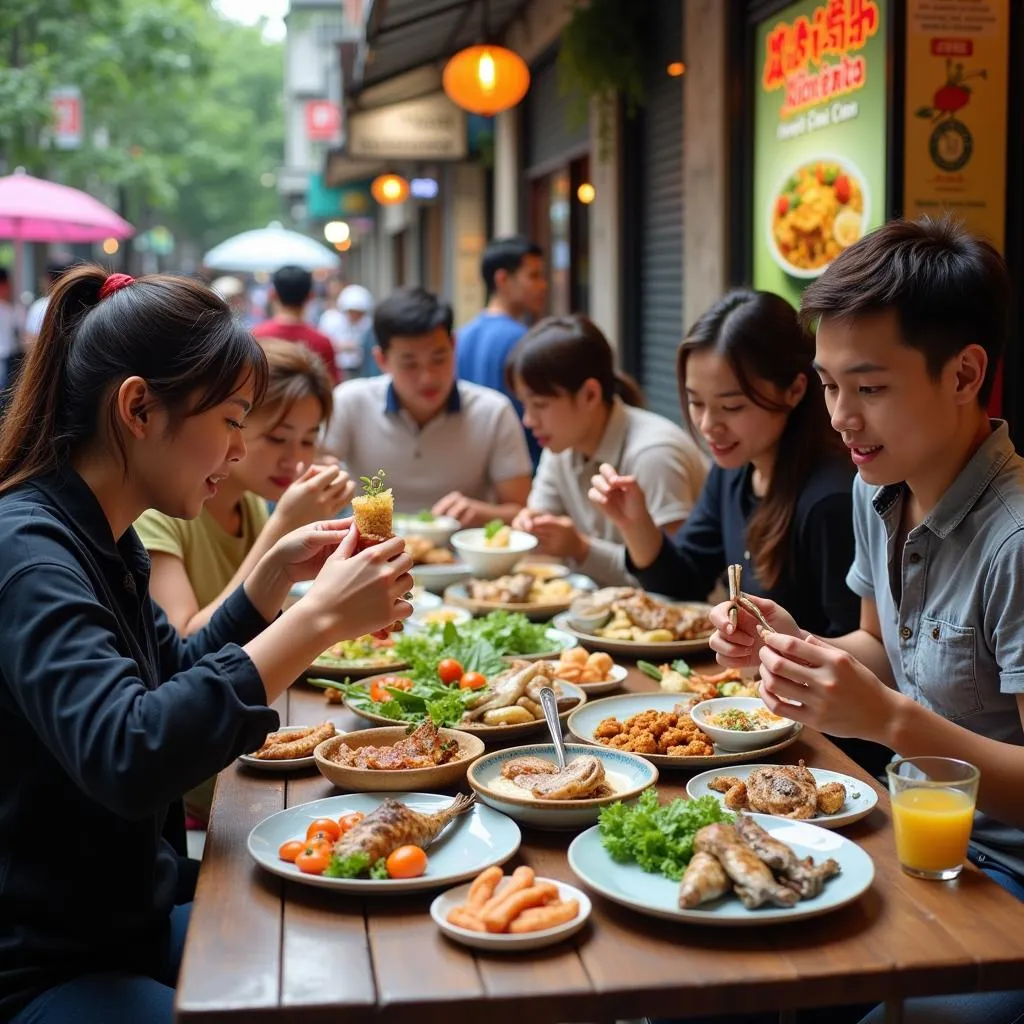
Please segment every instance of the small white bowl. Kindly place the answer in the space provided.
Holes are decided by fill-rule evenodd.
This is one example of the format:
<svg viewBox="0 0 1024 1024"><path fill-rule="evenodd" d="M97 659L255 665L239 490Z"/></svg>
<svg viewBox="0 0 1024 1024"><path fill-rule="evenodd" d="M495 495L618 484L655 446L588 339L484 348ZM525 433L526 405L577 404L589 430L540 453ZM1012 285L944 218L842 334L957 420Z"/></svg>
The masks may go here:
<svg viewBox="0 0 1024 1024"><path fill-rule="evenodd" d="M537 537L523 531L511 530L508 546L502 547L489 547L485 545L485 531L481 528L458 531L450 539L451 544L463 562L465 562L476 576L491 579L500 577L511 572L525 553L534 549L538 543Z"/></svg>
<svg viewBox="0 0 1024 1024"><path fill-rule="evenodd" d="M447 564L426 564L414 566L411 570L411 574L416 585L436 594L442 594L449 586L464 582L473 576L473 572L468 565L462 562Z"/></svg>
<svg viewBox="0 0 1024 1024"><path fill-rule="evenodd" d="M418 535L428 540L436 547L441 547L447 544L451 536L460 529L460 522L452 516L438 516L428 521L418 519L416 515L404 514L396 514L393 518L393 531L398 536Z"/></svg>
<svg viewBox="0 0 1024 1024"><path fill-rule="evenodd" d="M475 932L450 924L446 919L451 910L466 903L471 883L462 885L439 895L431 903L430 914L442 932L455 941L477 949L501 952L519 952L541 948L562 941L580 930L585 924L591 913L592 907L590 899L582 890L556 879L537 877L535 882L550 882L558 887L560 900L578 900L579 910L575 919L543 931L518 934ZM499 893L507 886L510 876L505 876L496 889Z"/></svg>
<svg viewBox="0 0 1024 1024"><path fill-rule="evenodd" d="M745 752L760 749L782 741L794 729L795 721L781 717L779 724L772 728L748 732L727 729L708 724L707 719L728 710L740 710L750 713L767 709L763 701L754 697L724 697L698 702L692 709L690 713L695 724L723 751Z"/></svg>
<svg viewBox="0 0 1024 1024"><path fill-rule="evenodd" d="M434 624L443 625L450 621L457 626L472 619L472 614L469 610L445 604L428 609L415 608L414 614L405 622L406 629L421 629Z"/></svg>

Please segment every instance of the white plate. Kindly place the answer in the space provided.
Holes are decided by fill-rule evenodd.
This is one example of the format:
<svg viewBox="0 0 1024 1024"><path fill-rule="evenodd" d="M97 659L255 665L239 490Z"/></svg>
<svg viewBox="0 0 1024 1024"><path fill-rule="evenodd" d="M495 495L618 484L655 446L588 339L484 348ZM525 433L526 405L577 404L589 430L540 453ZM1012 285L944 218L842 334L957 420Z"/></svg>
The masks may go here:
<svg viewBox="0 0 1024 1024"><path fill-rule="evenodd" d="M315 757L311 751L310 756L290 759L267 759L257 758L250 754L240 755L237 760L249 769L266 772L288 772L299 771L316 767ZM277 731L281 733L290 733L301 732L305 727L295 726L283 727ZM336 735L341 735L343 731L336 727Z"/></svg>
<svg viewBox="0 0 1024 1024"><path fill-rule="evenodd" d="M825 883L822 893L813 899L801 900L791 909L767 906L749 911L732 893L697 909L682 910L677 907L679 884L661 875L644 872L636 863L617 864L602 846L598 825L582 833L569 845L568 856L570 867L579 879L608 899L654 917L713 926L747 927L795 921L825 914L853 902L869 888L874 878L873 860L860 847L836 833L805 822L790 821L754 813L753 818L775 838L789 845L800 859L811 855L817 863L832 856L840 865L842 873Z"/></svg>
<svg viewBox="0 0 1024 1024"><path fill-rule="evenodd" d="M467 609L444 603L441 598L438 605L428 609L421 610L417 608L411 616L404 623L405 630L410 632L423 630L431 625L437 624L443 626L450 620L456 627L472 619L472 612ZM436 623L431 620L430 616L442 612L447 618L443 621Z"/></svg>
<svg viewBox="0 0 1024 1024"><path fill-rule="evenodd" d="M654 659L669 660L709 649L710 636L699 639L652 643L612 639L578 629L572 625L569 612L564 612L553 619L553 625L575 637L580 644L588 648L640 659ZM663 603L696 608L706 612L710 610L711 606L701 602L674 602L669 599L658 597Z"/></svg>
<svg viewBox="0 0 1024 1024"><path fill-rule="evenodd" d="M492 611L499 610L520 613L535 621L545 621L568 609L572 602L583 592L596 590L596 585L591 578L581 574L572 573L559 578L569 583L574 589L570 595L541 601L530 601L518 603L480 600L470 597L468 581L451 585L445 591L445 600L468 610L475 615L485 615Z"/></svg>
<svg viewBox="0 0 1024 1024"><path fill-rule="evenodd" d="M442 594L447 587L453 584L465 581L472 576L472 572L468 565L458 562L447 564L435 565L427 564L414 566L410 571L416 585L436 594Z"/></svg>
<svg viewBox="0 0 1024 1024"><path fill-rule="evenodd" d="M840 811L831 815L818 815L809 820L814 824L827 828L839 828L853 823L865 817L877 805L878 795L870 784L841 773L810 767L810 771L819 786L833 782L841 783L846 787L847 793L846 801ZM692 799L711 794L724 804L725 794L709 789L709 783L718 776L729 775L745 781L754 769L774 766L746 764L735 768L717 769L705 772L690 779L686 787L687 793ZM780 820L794 820L784 818Z"/></svg>
<svg viewBox="0 0 1024 1024"><path fill-rule="evenodd" d="M550 882L558 887L560 900L576 899L579 903L579 912L573 920L543 931L519 934L485 933L472 931L450 924L447 920L448 913L456 907L464 905L468 897L470 884L463 885L437 896L431 904L430 913L436 924L448 937L469 947L491 951L521 952L545 947L563 940L579 931L585 924L591 913L592 905L588 896L582 890L556 879L537 877L535 882ZM510 876L505 876L496 891L500 893L508 884Z"/></svg>
<svg viewBox="0 0 1024 1024"><path fill-rule="evenodd" d="M580 683L575 684L587 693L588 697L607 693L620 688L628 675L628 669L619 665L613 665L610 675L607 679L596 682Z"/></svg>
<svg viewBox="0 0 1024 1024"><path fill-rule="evenodd" d="M583 742L602 747L594 738L594 732L601 721L613 717L622 722L635 715L648 710L671 712L677 704L684 703L689 695L655 691L646 693L631 693L602 698L588 703L572 712L567 721L567 728L572 735ZM802 723L794 723L792 731L783 739L775 744L751 751L742 752L726 751L716 747L714 755L700 756L684 756L657 754L639 754L661 768L695 769L717 767L721 769L727 766L746 762L763 760L784 749L796 741L802 730Z"/></svg>
<svg viewBox="0 0 1024 1024"><path fill-rule="evenodd" d="M387 798L397 799L416 812L430 814L451 806L453 797L426 793L389 793L373 792L341 795L310 802L277 812L256 825L249 834L247 848L254 860L265 869L284 878L313 886L360 894L403 893L428 890L472 878L488 866L502 864L515 854L521 842L521 832L514 821L478 802L467 812L454 820L426 850L428 861L426 873L418 878L377 880L366 878L351 879L333 878L303 873L292 863L280 860L278 850L284 842L304 837L310 823L318 817L338 817L351 812L371 813Z"/></svg>

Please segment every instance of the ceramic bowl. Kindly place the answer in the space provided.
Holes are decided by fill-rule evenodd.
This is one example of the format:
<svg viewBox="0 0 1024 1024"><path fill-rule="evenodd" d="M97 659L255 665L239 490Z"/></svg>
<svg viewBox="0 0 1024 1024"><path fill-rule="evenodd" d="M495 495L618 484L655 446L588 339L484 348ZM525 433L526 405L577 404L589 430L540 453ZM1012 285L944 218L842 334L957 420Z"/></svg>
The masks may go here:
<svg viewBox="0 0 1024 1024"><path fill-rule="evenodd" d="M616 802L632 800L658 780L658 770L652 763L634 754L615 749L581 744L566 744L567 760L580 755L599 757L608 773L612 773L617 784L615 792L606 796L579 800L539 800L523 789L521 796L513 794L508 785L502 786L502 768L512 759L531 756L557 763L552 743L538 743L495 751L475 761L467 774L467 781L484 803L524 825L547 830L576 830L588 827L596 822L601 808Z"/></svg>
<svg viewBox="0 0 1024 1024"><path fill-rule="evenodd" d="M451 585L463 582L471 578L474 574L470 567L463 562L446 564L426 564L414 566L411 570L411 574L416 585L436 594L443 594L444 590Z"/></svg>
<svg viewBox="0 0 1024 1024"><path fill-rule="evenodd" d="M450 542L460 559L470 568L472 575L487 579L497 578L509 574L522 559L523 555L537 546L538 540L533 535L517 530L511 530L508 546L502 547L489 547L485 545L485 530L480 528L459 531L451 537Z"/></svg>
<svg viewBox="0 0 1024 1024"><path fill-rule="evenodd" d="M419 519L416 515L396 514L393 518L393 531L398 536L405 536L414 535L421 536L430 541L435 547L442 547L448 543L449 539L461 527L459 521L453 517L447 516L437 516L428 521Z"/></svg>
<svg viewBox="0 0 1024 1024"><path fill-rule="evenodd" d="M723 751L749 751L773 745L786 737L794 728L794 720L781 717L778 724L771 728L754 731L739 731L710 725L708 719L729 710L739 710L751 713L768 709L758 697L723 697L700 702L693 707L690 713L695 724Z"/></svg>
<svg viewBox="0 0 1024 1024"><path fill-rule="evenodd" d="M419 608L415 608L414 613L405 623L405 629L422 629L432 625L439 625L444 626L448 621L457 626L472 619L472 614L469 610L442 603L435 607L421 611Z"/></svg>
<svg viewBox="0 0 1024 1024"><path fill-rule="evenodd" d="M405 725L355 731L332 738L318 745L314 752L315 763L322 775L339 788L353 792L388 792L433 789L455 785L462 781L471 763L484 752L484 744L481 739L460 731L442 728L438 730L442 739L459 743L459 755L453 760L443 765L420 768L393 770L367 769L343 766L329 759L330 754L343 742L351 748L367 746L389 746L406 737L410 731Z"/></svg>

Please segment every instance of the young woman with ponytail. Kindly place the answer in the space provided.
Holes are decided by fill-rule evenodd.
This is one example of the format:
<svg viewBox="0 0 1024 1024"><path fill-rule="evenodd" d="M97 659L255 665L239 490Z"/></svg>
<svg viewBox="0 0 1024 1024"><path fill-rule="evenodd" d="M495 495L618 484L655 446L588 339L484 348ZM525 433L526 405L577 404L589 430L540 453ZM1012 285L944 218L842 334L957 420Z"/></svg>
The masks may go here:
<svg viewBox="0 0 1024 1024"><path fill-rule="evenodd" d="M591 499L622 532L629 554L628 565L647 589L680 599L704 600L732 563L744 566L743 591L799 608L802 624L820 636L838 636L858 627L860 601L846 586L845 577L853 558L852 468L839 435L832 429L813 368L814 342L799 326L795 309L781 297L767 292L735 290L725 296L700 317L680 346L677 359L678 382L688 428L708 446L715 462L694 512L677 535L661 530L649 510L644 485L629 472L609 461L592 480Z"/></svg>
<svg viewBox="0 0 1024 1024"><path fill-rule="evenodd" d="M203 628L186 640L177 634L149 595L149 560L131 524L148 507L184 519L195 517L245 450L241 425L267 385L264 353L215 294L194 281L164 275L134 279L87 266L71 270L56 284L38 341L29 355L0 432L0 775L0 1018L27 1024L126 1020L173 1021L173 993L195 873L185 858L181 794L258 745L280 722L270 705L320 651L339 639L379 630L412 612L402 596L412 584L400 539L354 554L358 536L347 520L312 524L279 539ZM281 615L279 609L293 582L313 578L309 593Z"/></svg>
<svg viewBox="0 0 1024 1024"><path fill-rule="evenodd" d="M597 326L582 315L546 318L533 327L511 351L505 368L509 385L524 407L523 422L543 449L526 508L517 515L512 526L537 535L539 553L564 558L603 585L634 582L626 568L626 551L616 526L598 513L586 498L591 478L602 463L614 463L639 481L647 494L651 514L658 526L673 531L690 513L707 473L705 458L687 433L666 419L642 408L642 394L633 380L615 371L612 348Z"/></svg>

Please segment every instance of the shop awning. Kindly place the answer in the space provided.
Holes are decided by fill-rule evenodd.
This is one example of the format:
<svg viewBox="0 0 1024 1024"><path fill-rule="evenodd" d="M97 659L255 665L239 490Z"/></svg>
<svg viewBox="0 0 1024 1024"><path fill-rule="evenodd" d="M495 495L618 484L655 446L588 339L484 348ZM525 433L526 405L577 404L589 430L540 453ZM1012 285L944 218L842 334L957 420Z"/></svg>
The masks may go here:
<svg viewBox="0 0 1024 1024"><path fill-rule="evenodd" d="M352 94L422 66L445 60L460 49L483 41L486 30L492 38L499 39L527 4L529 0L368 0L366 40L353 62L346 61L346 94Z"/></svg>

